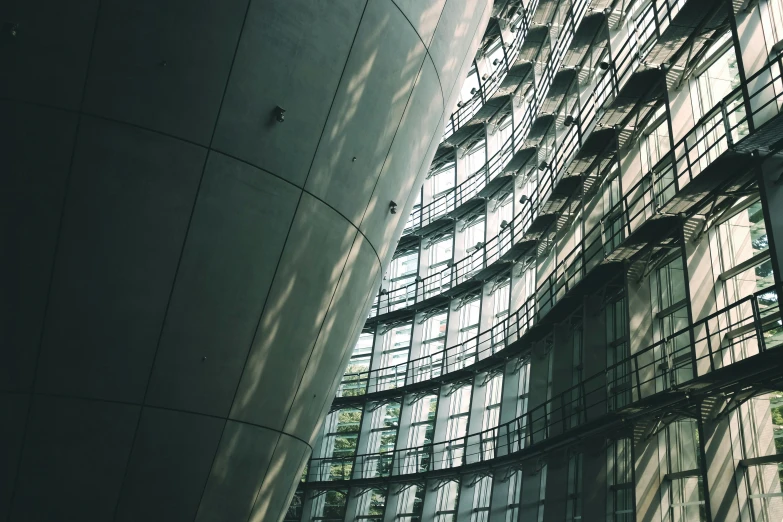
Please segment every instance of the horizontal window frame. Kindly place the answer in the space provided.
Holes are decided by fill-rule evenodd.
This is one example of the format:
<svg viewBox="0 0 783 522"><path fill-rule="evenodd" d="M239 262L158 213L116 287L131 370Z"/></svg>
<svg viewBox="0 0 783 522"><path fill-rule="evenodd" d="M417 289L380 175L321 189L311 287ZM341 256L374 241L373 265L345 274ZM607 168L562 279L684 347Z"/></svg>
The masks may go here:
<svg viewBox="0 0 783 522"><path fill-rule="evenodd" d="M769 248L756 254L750 258L721 273L718 278L724 282L729 280L743 272L759 265L771 258Z"/></svg>

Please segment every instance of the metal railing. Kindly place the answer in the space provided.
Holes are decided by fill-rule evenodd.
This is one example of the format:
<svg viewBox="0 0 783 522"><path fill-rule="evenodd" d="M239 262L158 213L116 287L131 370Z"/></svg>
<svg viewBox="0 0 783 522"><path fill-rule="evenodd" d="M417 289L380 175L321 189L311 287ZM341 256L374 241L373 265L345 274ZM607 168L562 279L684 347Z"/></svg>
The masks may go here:
<svg viewBox="0 0 783 522"><path fill-rule="evenodd" d="M552 307L563 293L572 287L605 258L610 259L621 243L655 216L664 215L675 198L689 183L729 149L750 135L750 129L761 125L780 113L783 102L783 52L775 57L763 68L747 79L749 84L754 83L748 102L744 102L742 87L737 87L701 118L688 133L643 176L625 192L625 196L607 212L604 218L584 234L583 240L564 256L537 291L540 315ZM752 113L748 116L746 107L751 107ZM700 198L689 204L695 206Z"/></svg>
<svg viewBox="0 0 783 522"><path fill-rule="evenodd" d="M352 396L382 391L421 381L415 377L417 367L430 368L441 366L440 370L431 370L430 379L454 371L494 353L517 340L521 332L526 331L556 305L559 300L594 268L607 259L611 260L624 241L653 217L660 214L685 185L712 163L728 147L751 135L742 129L758 127L780 113L783 102L783 52L770 60L766 66L748 78L748 84L753 86L748 103L739 103L742 93L742 87L737 87L701 118L691 130L644 176L626 191L626 195L606 213L605 217L584 233L582 240L556 264L553 270L536 290L535 296L530 298L505 321L469 340L441 352L394 366L345 376L337 396L344 396L347 389ZM662 176L672 165L682 166L683 171L678 174L673 170L668 183L659 183ZM746 107L752 107L751 117L747 116Z"/></svg>
<svg viewBox="0 0 783 522"><path fill-rule="evenodd" d="M596 108L596 99L602 103L610 98L613 88L613 82L605 80L611 78L611 71L607 70L596 81L597 88L591 92L584 104L580 104L580 109L574 125L567 127L564 136L559 139L550 164L540 175L538 188L525 207L514 219L511 225L511 231L505 230L458 262L443 268L437 272L407 285L393 290L378 293L370 313L371 317L402 309L446 291L461 283L498 260L503 253L525 236L526 231L548 202L554 188L566 174L566 168L595 128L598 112Z"/></svg>
<svg viewBox="0 0 783 522"><path fill-rule="evenodd" d="M522 47L536 9L538 5L538 0L534 0L528 7L521 6L524 12L519 21L519 25L514 28L514 38L504 53L503 59L499 61L495 69L486 80L480 83L479 87L469 101L462 104L451 114L446 124L442 140L447 139L457 130L470 121L483 105L487 101L493 97L497 91L515 62Z"/></svg>
<svg viewBox="0 0 783 522"><path fill-rule="evenodd" d="M500 175L515 153L521 149L536 117L547 96L555 75L573 37L573 33L586 12L588 0L580 0L569 8L568 20L571 30L561 32L560 37L555 43L553 49L534 94L533 101L526 106L518 124L514 126L511 136L503 143L498 151L480 168L448 193L413 211L409 216L403 234L407 234L424 227L444 216L475 197L493 179Z"/></svg>
<svg viewBox="0 0 783 522"><path fill-rule="evenodd" d="M381 315L405 308L442 294L442 293L470 280L483 270L503 262L503 256L514 246L526 238L531 225L539 213L543 203L540 192L536 192L527 201L522 209L505 228L495 236L471 251L460 261L443 267L426 277L390 291L381 291L377 296L370 316ZM552 180L550 175L542 182L545 194L551 191Z"/></svg>
<svg viewBox="0 0 783 522"><path fill-rule="evenodd" d="M514 312L491 328L454 346L402 363L373 370L345 374L335 396L340 397L357 396L395 389L408 385L430 380L452 372L466 368L483 359L502 350L520 338L532 325L535 312L535 300L531 297Z"/></svg>
<svg viewBox="0 0 783 522"><path fill-rule="evenodd" d="M516 418L493 428L447 441L385 452L334 458L315 458L310 461L308 480L315 481L361 479L426 472L485 461L517 452L584 425L589 422L599 422L612 412L619 413L640 401L666 391L686 389L707 374L779 347L783 344L783 329L776 287L769 287L746 297L656 342L567 389Z"/></svg>
<svg viewBox="0 0 783 522"><path fill-rule="evenodd" d="M549 88L577 28L587 9L589 2L583 0L575 5L569 13L573 14L572 30L562 31L549 57L541 82L543 89L537 88L532 102L525 109L519 123L497 153L483 166L450 192L415 210L409 216L403 234L408 234L433 222L475 197L489 182L500 174L515 152L521 149L535 118L548 93ZM669 23L684 4L684 0L666 0L648 4L636 18L639 23L628 33L611 61L611 92L616 95L642 63L643 57L649 54L660 35L663 26ZM580 140L591 124L595 124L596 115L590 114L580 126ZM604 106L612 100L596 95L598 107ZM603 95L608 87L599 83Z"/></svg>

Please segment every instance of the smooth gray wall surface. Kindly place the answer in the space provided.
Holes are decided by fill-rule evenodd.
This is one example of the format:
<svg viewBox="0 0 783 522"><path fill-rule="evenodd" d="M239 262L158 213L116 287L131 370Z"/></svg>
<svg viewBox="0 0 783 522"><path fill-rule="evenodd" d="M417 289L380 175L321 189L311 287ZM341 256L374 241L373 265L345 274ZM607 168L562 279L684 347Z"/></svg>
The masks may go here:
<svg viewBox="0 0 783 522"><path fill-rule="evenodd" d="M439 142L442 130L490 16L491 0L77 0L11 0L0 5L0 66L0 209L2 291L0 327L0 521L272 521L282 519L395 244ZM282 124L273 116L276 105L286 110ZM388 212L391 200L400 205L396 215Z"/></svg>

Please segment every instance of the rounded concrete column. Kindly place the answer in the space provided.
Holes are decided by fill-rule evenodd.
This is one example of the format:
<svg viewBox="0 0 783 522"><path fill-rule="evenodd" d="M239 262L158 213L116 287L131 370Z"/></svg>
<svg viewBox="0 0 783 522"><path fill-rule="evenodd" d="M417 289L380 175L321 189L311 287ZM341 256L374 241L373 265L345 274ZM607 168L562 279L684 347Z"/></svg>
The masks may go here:
<svg viewBox="0 0 783 522"><path fill-rule="evenodd" d="M0 339L0 521L270 521L282 518L377 286L413 202L410 191L423 180L460 84L488 20L491 0L75 0L11 0L0 6L0 122L0 195L2 304Z"/></svg>

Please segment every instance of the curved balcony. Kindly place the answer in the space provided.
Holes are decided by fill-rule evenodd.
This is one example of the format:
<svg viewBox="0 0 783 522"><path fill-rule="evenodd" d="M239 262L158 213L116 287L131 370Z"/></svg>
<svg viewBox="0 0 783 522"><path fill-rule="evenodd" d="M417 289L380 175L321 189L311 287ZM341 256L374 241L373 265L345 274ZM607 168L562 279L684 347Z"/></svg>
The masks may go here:
<svg viewBox="0 0 783 522"><path fill-rule="evenodd" d="M414 233L421 236L442 225L441 220L448 220L448 215L478 196L479 192L488 185L490 181L506 171L505 167L516 152L521 149L539 114L553 84L557 72L573 38L572 31L562 31L554 46L543 72L538 86L535 90L532 102L527 104L518 124L515 125L511 135L495 154L477 171L466 180L451 191L428 204L412 212L409 217L403 235ZM577 29L584 16L588 2L581 0L568 11L566 22Z"/></svg>
<svg viewBox="0 0 783 522"><path fill-rule="evenodd" d="M477 361L492 365L498 361L490 357L502 351L505 359L515 350L510 349L533 325L535 317L535 300L532 296L524 304L508 317L493 327L459 344L431 354L399 364L370 371L349 374L345 374L336 395L338 402L340 398L351 398L363 395L397 395L416 388L431 386L433 381L440 382L450 382L465 376L459 371L466 370L470 375L477 370Z"/></svg>
<svg viewBox="0 0 783 522"><path fill-rule="evenodd" d="M601 263L628 260L643 251L650 257L660 248L659 241L679 215L691 215L712 201L716 204L742 190L752 182L752 162L748 161L748 153L775 144L783 123L780 113L783 102L783 93L775 93L775 86L783 82L783 53L779 55L747 80L753 87L745 99L742 86L734 89L699 120L652 169L627 190L626 195L606 213L606 218L584 233L584 239L562 258L536 293L542 315L550 310L587 276L591 269Z"/></svg>
<svg viewBox="0 0 783 522"><path fill-rule="evenodd" d="M742 87L736 88L700 119L682 139L606 213L605 218L585 232L583 239L557 262L553 270L525 303L501 323L456 346L394 366L344 376L337 397L361 395L398 394L428 385L426 381L453 382L464 376L461 370L472 373L521 352L523 334L535 326L540 326L544 317L550 322L568 313L567 297L575 297L578 285L588 291L587 279L597 280L595 268L631 259L644 250L651 257L661 246L660 241L680 218L672 214L689 214L708 204L712 192L719 188L719 197L726 198L752 181L749 177L753 167L747 156L750 151L777 144L783 124L780 114L783 103L783 92L776 92L775 86L783 84L783 52L747 80L753 87L745 99Z"/></svg>
<svg viewBox="0 0 783 522"><path fill-rule="evenodd" d="M388 314L403 309L410 312L430 307L441 301L437 298L447 298L470 289L471 283L479 285L500 274L511 266L519 257L532 249L540 238L541 230L536 231L531 226L538 215L541 204L537 193L526 202L523 209L495 236L473 250L460 261L446 266L440 270L405 286L386 292L382 290L378 295L371 314L382 320L388 320Z"/></svg>
<svg viewBox="0 0 783 522"><path fill-rule="evenodd" d="M434 305L434 298L449 296L464 290L463 285L473 280L480 282L496 275L503 268L492 264L512 261L534 246L547 226L545 222L550 215L559 212L591 167L593 160L609 146L615 132L581 133L582 128L593 130L596 113L595 100L606 100L612 84L602 80L611 73L606 71L597 83L601 92L592 91L575 120L575 124L566 128L566 132L558 141L551 164L540 177L539 187L510 225L510 230L506 229L458 262L413 283L397 289L379 293L369 317L382 316L405 308L412 311ZM521 169L536 157L536 148L526 148L518 151L507 163L503 174L490 181L479 193L478 197L488 197L513 181L512 173ZM577 163L577 175L569 175L565 168Z"/></svg>
<svg viewBox="0 0 783 522"><path fill-rule="evenodd" d="M473 472L513 454L534 454L547 446L567 442L588 433L609 433L628 420L635 419L641 424L652 416L670 414L675 404L693 402L695 396L711 394L718 385L723 391L742 390L744 379L759 379L760 374L778 385L783 379L778 370L783 358L783 327L778 300L770 296L783 290L772 286L742 299L694 323L606 368L510 421L484 431L446 441L410 448L344 457L311 459L307 478L309 487L327 486L334 481L383 482L398 476L418 475L455 469L469 464Z"/></svg>
<svg viewBox="0 0 783 522"><path fill-rule="evenodd" d="M600 64L613 72L611 77L613 98L607 103L598 96L594 106L601 109L598 115L589 115L579 131L584 133L592 124L607 127L624 124L636 113L638 121L643 119L640 107L647 105L648 109L665 93L665 75L657 66L678 56L686 50L686 40L673 29L681 24L688 28L695 23L704 27L715 25L719 16L709 10L719 3L712 1L702 10L688 6L696 2L687 2L682 5L675 0L666 0L665 2L648 4L637 18L638 22L619 47L611 66L608 61ZM579 24L587 6L584 2L576 6L573 17L577 28L572 37L569 31L562 32L553 49L542 78L543 96L536 92L536 97L527 107L511 136L484 166L449 193L411 212L403 234L426 233L431 225L436 227L460 206L475 198L480 190L505 170L504 165L523 144L537 114L541 110L560 64L574 64L579 51L589 50L589 30L594 29L592 23Z"/></svg>
<svg viewBox="0 0 783 522"><path fill-rule="evenodd" d="M529 27L538 4L535 0L527 8L521 6L522 13L519 19L510 23L510 30L514 37L508 45L504 44L505 49L503 59L498 61L496 67L480 85L470 100L459 104L457 109L451 115L446 124L442 140L446 139L459 129L471 122L484 105L492 100L507 96L514 91L522 79L516 75L512 74L512 65L514 64L527 35ZM501 24L500 19L494 23ZM502 39L502 32L498 37Z"/></svg>

